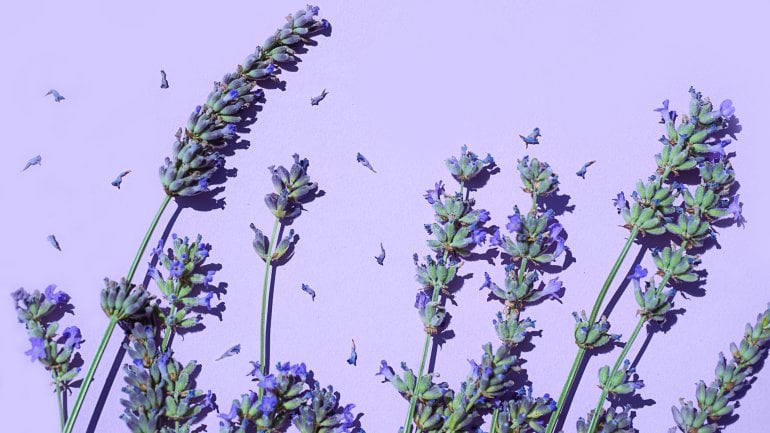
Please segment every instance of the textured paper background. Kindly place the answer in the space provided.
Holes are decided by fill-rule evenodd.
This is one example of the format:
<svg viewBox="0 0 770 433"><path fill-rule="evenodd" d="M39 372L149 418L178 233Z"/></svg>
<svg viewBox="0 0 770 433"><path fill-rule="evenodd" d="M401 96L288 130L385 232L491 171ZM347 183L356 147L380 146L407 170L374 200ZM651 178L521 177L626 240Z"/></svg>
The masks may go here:
<svg viewBox="0 0 770 433"><path fill-rule="evenodd" d="M667 97L679 111L686 106L690 84L717 100L733 98L743 131L732 146L747 227L720 230L721 249L707 251L702 266L709 271L706 297L676 298L676 306L687 310L670 332L653 337L637 370L647 385L640 395L656 404L637 410L636 425L642 432L664 431L673 424L669 408L681 397L693 399L695 381L712 377L716 358L770 300L765 280L767 268L766 192L768 73L764 43L770 36L765 20L770 10L763 2L688 2L600 3L512 1L483 2L328 2L321 3L321 14L332 22L333 34L303 56L297 73L285 73L286 91L268 91L265 107L247 138L252 146L226 161L237 173L221 195L225 208L202 212L184 209L172 229L179 234L201 234L214 246L210 260L223 266L215 280L227 283L225 320L206 318L207 331L175 341L177 357L202 361L201 388L215 390L221 408L250 388L248 360L258 359L259 297L263 267L252 251L250 221L267 230L272 218L261 199L271 189L266 166L290 163L294 151L311 159L310 173L325 192L294 225L301 238L293 261L278 271L273 319L272 360L306 361L323 383L333 383L345 402L355 402L368 432L395 432L404 419L406 403L374 374L381 358L396 366L403 360L416 368L423 334L414 310L413 252L426 253L422 224L432 219L422 191L447 174L442 161L465 143L481 154L492 153L502 170L475 196L492 214L494 223L502 225L513 204L527 205L515 172L515 161L527 153L516 135L541 127L543 143L528 152L553 164L575 209L562 217L576 262L561 274L567 291L562 303L549 302L530 310L542 332L525 364L537 393L558 393L574 353L571 311L588 308L626 236L609 199L652 172L661 129L654 109ZM26 1L0 5L2 149L0 187L3 196L0 260L4 296L21 285L30 290L55 283L73 296L77 314L65 323L80 325L87 340L82 355L89 361L107 322L97 303L103 277L122 277L162 196L156 170L170 148L173 133L224 72L229 71L303 3L279 2L60 2ZM57 428L55 401L46 373L22 354L29 344L6 296L0 319L0 404L5 430L17 432L54 432ZM485 270L500 278L503 270L478 261L462 268L473 275L450 308L455 336L440 349L436 369L456 388L484 342L496 340L490 321L499 306L477 291ZM90 417L121 340L115 333L75 431L126 432L119 418L122 372L116 375L100 417ZM760 431L766 420L770 394L769 372L763 370L738 410L739 420L728 432ZM566 431L597 402L595 371L615 354L592 360L567 419ZM612 314L613 332L630 333L636 305L627 291ZM212 360L238 341L244 346L241 355L218 362ZM355 162L356 151L365 153L379 173L373 174ZM573 174L585 160L598 159L584 181ZM358 343L358 367L346 364L351 337ZM18 172L35 153L43 156L42 166ZM124 169L132 170L118 191L109 182ZM59 104L42 95L52 87L68 98ZM325 87L331 94L316 108L308 101ZM381 241L388 252L384 268L374 262ZM304 281L319 293L314 303L299 288ZM160 90L159 68L167 70L171 89ZM54 232L63 249L56 252L45 240ZM206 431L219 431L213 415ZM161 223L161 229L176 208L173 204ZM632 248L624 273L639 249Z"/></svg>

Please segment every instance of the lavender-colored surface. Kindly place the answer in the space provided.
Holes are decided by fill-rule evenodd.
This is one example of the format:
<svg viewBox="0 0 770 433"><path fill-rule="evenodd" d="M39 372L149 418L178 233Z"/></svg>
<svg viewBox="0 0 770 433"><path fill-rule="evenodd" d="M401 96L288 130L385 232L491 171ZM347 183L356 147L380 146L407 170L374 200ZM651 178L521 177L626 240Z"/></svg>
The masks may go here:
<svg viewBox="0 0 770 433"><path fill-rule="evenodd" d="M417 366L423 334L414 310L413 252L425 253L423 224L433 216L420 194L435 180L448 177L442 161L465 143L480 153L492 152L502 170L475 196L500 225L513 204L527 206L515 172L516 159L527 153L516 135L540 126L543 142L528 152L553 164L576 210L562 217L576 262L562 274L567 291L562 303L550 302L530 310L542 332L525 364L537 393L558 393L574 354L571 311L589 307L626 236L609 199L652 172L661 129L654 109L667 97L678 110L686 106L691 83L716 100L733 98L743 130L732 146L747 227L721 230L719 248L707 252L702 264L709 272L706 297L675 300L686 311L669 333L654 336L637 370L647 385L640 395L657 403L637 411L635 426L643 432L665 431L672 423L669 407L681 397L693 399L695 380L712 378L716 358L770 300L765 280L768 263L766 164L770 157L766 133L770 95L763 41L770 40L765 2L673 2L607 3L507 1L473 2L321 2L321 14L333 23L333 35L306 53L297 73L286 73L287 90L268 92L268 102L249 136L251 148L228 159L227 166L239 170L221 195L227 206L207 212L183 210L172 231L201 235L214 246L211 261L224 265L216 280L228 283L224 321L206 318L207 329L173 344L178 357L203 362L200 387L215 390L221 408L250 388L248 360L258 359L259 297L263 267L252 251L250 221L267 230L272 218L261 199L271 189L266 165L290 163L294 151L312 160L310 172L325 192L294 225L301 237L294 260L279 270L273 309L272 360L306 361L323 383L333 383L345 402L355 402L368 432L395 432L404 419L406 403L374 374L381 359ZM13 315L8 293L21 286L31 290L55 283L73 296L77 314L66 321L80 325L87 340L82 355L89 361L107 321L97 304L103 277L118 278L125 273L150 218L162 198L156 170L169 151L173 133L218 79L276 28L287 13L304 5L284 2L132 2L128 3L28 1L0 5L0 39L3 129L0 186L3 199L0 260L2 279L0 404L5 431L56 432L55 398L44 370L24 357L28 339ZM478 261L462 268L473 275L450 308L455 336L439 351L437 367L442 379L457 387L483 342L496 340L490 321L499 306L477 290L489 265ZM736 412L740 417L728 432L763 431L770 402L770 372L763 370ZM591 361L567 420L566 431L597 402L595 371L616 353ZM119 372L93 432L128 431L119 419L122 377ZM121 340L117 332L107 351L75 431L84 432ZM628 334L633 326L635 305L628 291L612 315L613 331ZM222 352L240 341L242 354L213 363ZM358 343L358 367L347 365L351 337ZM598 161L583 180L572 174L590 158ZM377 175L354 162L357 150L369 157ZM132 170L119 191L109 184L124 168ZM331 93L318 107L311 107L308 100L326 87ZM41 153L42 165L19 173L27 159ZM68 98L59 104L42 95L52 87ZM374 262L381 241L388 252L384 268ZM314 303L299 287L304 281L319 293ZM171 88L160 90L159 69L167 71ZM60 240L61 253L45 242L51 232ZM210 432L219 431L214 415L206 421ZM500 265L490 270L500 278Z"/></svg>

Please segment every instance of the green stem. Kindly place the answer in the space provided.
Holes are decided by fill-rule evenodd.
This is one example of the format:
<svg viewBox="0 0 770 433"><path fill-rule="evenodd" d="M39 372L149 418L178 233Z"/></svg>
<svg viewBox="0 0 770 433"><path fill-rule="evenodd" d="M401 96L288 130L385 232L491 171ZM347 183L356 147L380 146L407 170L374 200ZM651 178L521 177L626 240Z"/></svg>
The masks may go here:
<svg viewBox="0 0 770 433"><path fill-rule="evenodd" d="M528 262L528 258L524 257L523 258L518 270L518 284L521 284L525 275ZM499 408L495 408L493 412L492 425L489 433L495 433L496 427L496 423L499 416ZM537 194L532 194L532 202L531 206L530 213L535 214L537 211ZM505 310L507 313L508 309Z"/></svg>
<svg viewBox="0 0 770 433"><path fill-rule="evenodd" d="M412 433L412 419L416 407L417 397L415 390L423 375L428 355L428 351L431 339L431 335L426 333L426 335L418 373L415 383L415 387L412 391L412 395L406 419L404 424L402 433ZM434 302L438 299L440 292L440 287L434 287L430 301ZM460 181L460 186L459 193L462 198L464 188L464 181ZM449 255L448 251L445 250L443 256L444 263L447 263Z"/></svg>
<svg viewBox="0 0 770 433"><path fill-rule="evenodd" d="M637 235L639 230L637 226L634 226L628 238L605 281L597 297L588 322L592 325L595 321L607 292L618 271ZM565 399L570 390L577 375L577 371L585 356L586 352L585 348L579 348L570 370L566 381L560 394L555 411L552 413L546 430L547 433L553 433L561 413Z"/></svg>
<svg viewBox="0 0 770 433"><path fill-rule="evenodd" d="M496 408L493 414L489 433L496 433L497 429L497 425L499 416L499 410L500 409Z"/></svg>
<svg viewBox="0 0 770 433"><path fill-rule="evenodd" d="M526 271L526 269L528 262L528 258L524 257L523 256L521 264L518 271L518 282L520 285L523 281L524 276Z"/></svg>
<svg viewBox="0 0 770 433"><path fill-rule="evenodd" d="M117 321L115 317L110 317L110 321L106 329L99 346L92 360L77 396L71 413L63 429L63 433L71 433L80 410L86 394L89 388L95 372L111 337ZM171 195L166 195L151 222L142 240L132 263L126 277L126 284L130 285L142 256L144 255L145 250L150 238L155 230L162 215L171 199Z"/></svg>
<svg viewBox="0 0 770 433"><path fill-rule="evenodd" d="M640 317L640 318L632 334L619 355L609 375L610 378L614 377L621 364L638 335L643 326L646 321L646 317ZM603 405L608 393L608 389L603 386L600 397L590 423L587 433L592 433L595 429L598 423Z"/></svg>
<svg viewBox="0 0 770 433"><path fill-rule="evenodd" d="M84 378L76 399L73 405L72 412L63 429L63 433L71 433L87 392L90 386L97 367L101 359L108 342L118 321L116 317L112 316L98 347L92 361Z"/></svg>
<svg viewBox="0 0 770 433"><path fill-rule="evenodd" d="M263 282L261 314L260 335L260 368L262 373L266 374L268 370L267 366L265 365L266 345L266 320L268 303L269 281L272 258L272 250L275 242L275 238L280 225L280 219L276 217L274 224L269 244L268 244L265 270ZM260 386L259 391L259 397L261 398L263 390Z"/></svg>
<svg viewBox="0 0 770 433"><path fill-rule="evenodd" d="M143 256L149 240L158 224L159 220L166 208L172 197L170 195L166 195L149 226L142 240L127 274L126 279L127 285L130 285L142 256Z"/></svg>
<svg viewBox="0 0 770 433"><path fill-rule="evenodd" d="M60 381L58 381L55 376L56 385L56 389L58 408L59 415L60 421L60 430L63 430L65 425L65 420L63 404L62 400L61 387Z"/></svg>
<svg viewBox="0 0 770 433"><path fill-rule="evenodd" d="M403 433L411 433L412 425L411 421L416 407L417 398L416 394L413 389L412 396L410 400L410 404L404 426ZM428 352L429 347L431 339L431 335L426 333L419 371L415 385L416 386L422 376L427 358Z"/></svg>
<svg viewBox="0 0 770 433"><path fill-rule="evenodd" d="M423 375L428 354L428 350L431 339L431 335L426 333L421 361L416 381L415 382L415 389ZM403 430L403 433L411 433L412 424L411 420L414 414L417 398L416 393L413 391L408 411ZM431 299L434 303L436 301L440 292L440 287L434 287ZM444 251L443 260L445 264L448 259L448 251ZM463 185L461 184L461 190Z"/></svg>
<svg viewBox="0 0 770 433"><path fill-rule="evenodd" d="M604 283L593 307L588 323L591 324L595 321L607 292L628 252L636 237L639 230L638 226L634 226L619 256L615 262L607 278Z"/></svg>
<svg viewBox="0 0 770 433"><path fill-rule="evenodd" d="M647 320L644 316L640 318L634 330L615 362L609 374L610 378L614 377L623 361L634 343L642 327ZM608 393L607 389L603 389L590 423L587 433L591 433L596 429L605 398L606 399ZM663 288L670 278L670 274L666 273L660 283L658 289L659 290Z"/></svg>
<svg viewBox="0 0 770 433"><path fill-rule="evenodd" d="M164 335L161 346L161 351L164 352L167 350L171 335L173 330L173 326L167 326L164 331ZM177 309L176 305L172 305L170 312L168 317L172 318L177 314Z"/></svg>

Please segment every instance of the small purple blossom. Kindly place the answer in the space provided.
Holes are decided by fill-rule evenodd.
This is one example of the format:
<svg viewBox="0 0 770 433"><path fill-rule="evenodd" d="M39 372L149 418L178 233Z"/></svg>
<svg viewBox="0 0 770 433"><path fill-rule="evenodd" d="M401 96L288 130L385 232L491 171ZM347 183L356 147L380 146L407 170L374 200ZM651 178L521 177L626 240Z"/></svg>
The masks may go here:
<svg viewBox="0 0 770 433"><path fill-rule="evenodd" d="M76 326L70 326L63 331L62 335L65 339L64 346L71 348L80 349L83 340L80 329Z"/></svg>
<svg viewBox="0 0 770 433"><path fill-rule="evenodd" d="M486 231L482 228L478 228L473 231L471 236L473 240L473 242L477 244L478 245L483 245L486 240L486 235L487 235Z"/></svg>
<svg viewBox="0 0 770 433"><path fill-rule="evenodd" d="M382 375L386 381L391 382L395 375L392 369L387 363L384 359L383 361L382 359L381 364L379 371L374 375Z"/></svg>
<svg viewBox="0 0 770 433"><path fill-rule="evenodd" d="M211 310L212 309L211 304L211 300L213 297L214 293L213 292L209 292L204 296L202 297L197 299L198 303L198 306L206 308L207 310Z"/></svg>
<svg viewBox="0 0 770 433"><path fill-rule="evenodd" d="M236 344L223 353L222 355L215 360L216 361L222 360L222 359L233 356L240 353L241 349L241 345L240 344Z"/></svg>
<svg viewBox="0 0 770 433"><path fill-rule="evenodd" d="M307 293L311 296L312 301L314 301L316 294L316 292L306 284L303 283L301 286L301 290Z"/></svg>
<svg viewBox="0 0 770 433"><path fill-rule="evenodd" d="M673 121L673 116L674 112L669 111L669 100L667 99L662 102L662 106L663 107L653 110L661 114L662 119L663 123L670 122L668 121Z"/></svg>
<svg viewBox="0 0 770 433"><path fill-rule="evenodd" d="M258 386L266 390L274 390L277 385L277 381L274 375L270 374L266 375L264 375L262 379L259 380Z"/></svg>
<svg viewBox="0 0 770 433"><path fill-rule="evenodd" d="M616 198L612 200L613 204L617 209L618 213L620 213L623 209L627 207L627 202L624 194L622 191L617 194Z"/></svg>
<svg viewBox="0 0 770 433"><path fill-rule="evenodd" d="M276 396L271 393L266 393L263 397L261 402L259 406L259 410L264 414L270 414L274 411L276 406L278 402Z"/></svg>
<svg viewBox="0 0 770 433"><path fill-rule="evenodd" d="M58 241L55 236L56 235L50 234L52 235L48 235L47 238L48 242L56 249L59 251L61 251L61 247Z"/></svg>
<svg viewBox="0 0 770 433"><path fill-rule="evenodd" d="M31 348L23 354L30 356L32 362L46 358L45 345L45 341L43 338L35 337L30 337L29 340L31 344Z"/></svg>
<svg viewBox="0 0 770 433"><path fill-rule="evenodd" d="M158 242L157 246L151 250L151 258L158 257L163 253L163 248L164 240L160 239Z"/></svg>
<svg viewBox="0 0 770 433"><path fill-rule="evenodd" d="M169 270L169 274L171 278L180 278L184 272L185 268L184 264L180 261L176 260L172 262Z"/></svg>
<svg viewBox="0 0 770 433"><path fill-rule="evenodd" d="M628 280L632 280L638 282L643 278L647 276L648 272L645 268L638 264L634 267L634 271L627 278Z"/></svg>
<svg viewBox="0 0 770 433"><path fill-rule="evenodd" d="M485 272L484 275L485 280L483 284L481 286L479 290L482 290L486 288L491 288L492 283L491 278L487 272Z"/></svg>
<svg viewBox="0 0 770 433"><path fill-rule="evenodd" d="M213 282L213 278L215 274L216 271L212 270L209 270L203 280L203 284L206 285L208 285L212 283Z"/></svg>
<svg viewBox="0 0 770 433"><path fill-rule="evenodd" d="M355 341L352 341L352 343L350 355L348 359L347 358L347 363L351 365L356 366L357 361L357 357L356 346Z"/></svg>
<svg viewBox="0 0 770 433"><path fill-rule="evenodd" d="M735 108L733 105L732 101L729 99L725 99L720 105L720 113L723 118L727 119L733 116L735 112Z"/></svg>
<svg viewBox="0 0 770 433"><path fill-rule="evenodd" d="M521 219L519 215L516 214L508 216L509 221L506 225L506 229L507 228L509 232L514 233L519 231L521 227Z"/></svg>
<svg viewBox="0 0 770 433"><path fill-rule="evenodd" d="M596 162L596 160L592 160L583 164L580 168L576 173L576 175L584 179L587 172L587 168L592 165Z"/></svg>
<svg viewBox="0 0 770 433"><path fill-rule="evenodd" d="M487 210L483 209L480 209L479 212L478 217L478 221L483 224L490 220L490 214Z"/></svg>
<svg viewBox="0 0 770 433"><path fill-rule="evenodd" d="M276 71L276 67L271 63L265 68L264 67L264 72L271 75Z"/></svg>
<svg viewBox="0 0 770 433"><path fill-rule="evenodd" d="M564 252L565 248L565 239L562 237L557 237L555 238L556 246L553 253L554 254L554 258L557 258Z"/></svg>
<svg viewBox="0 0 770 433"><path fill-rule="evenodd" d="M549 281L542 290L540 294L544 297L547 296L551 299L558 299L559 296L557 292L561 291L563 284L557 277L550 280Z"/></svg>
<svg viewBox="0 0 770 433"><path fill-rule="evenodd" d="M213 409L215 408L214 397L211 390L208 390L201 403L204 407L207 407Z"/></svg>
<svg viewBox="0 0 770 433"><path fill-rule="evenodd" d="M740 195L736 194L733 198L729 205L727 210L731 213L733 218L739 225L743 223L744 219L742 215L742 206L740 202Z"/></svg>
<svg viewBox="0 0 770 433"><path fill-rule="evenodd" d="M424 197L428 202L429 204L433 204L437 201L439 201L444 189L443 183L442 181L438 181L432 190L427 190Z"/></svg>
<svg viewBox="0 0 770 433"><path fill-rule="evenodd" d="M496 229L490 237L489 242L491 246L498 246L502 245L503 242L500 231L499 229Z"/></svg>
<svg viewBox="0 0 770 433"><path fill-rule="evenodd" d="M261 373L260 366L259 362L253 361L249 361L252 365L252 370L246 375L256 377L261 376Z"/></svg>
<svg viewBox="0 0 770 433"><path fill-rule="evenodd" d="M170 350L162 354L162 355L157 361L157 365L162 375L165 376L167 373L167 365L171 354Z"/></svg>
<svg viewBox="0 0 770 433"><path fill-rule="evenodd" d="M421 291L419 292L418 292L416 296L416 300L414 306L417 309L421 311L424 310L425 307L429 301L429 298L425 292Z"/></svg>
<svg viewBox="0 0 770 433"><path fill-rule="evenodd" d="M56 287L58 286L52 284L47 287L44 292L45 298L57 305L61 305L65 304L69 301L70 297L66 292L60 291L56 292Z"/></svg>

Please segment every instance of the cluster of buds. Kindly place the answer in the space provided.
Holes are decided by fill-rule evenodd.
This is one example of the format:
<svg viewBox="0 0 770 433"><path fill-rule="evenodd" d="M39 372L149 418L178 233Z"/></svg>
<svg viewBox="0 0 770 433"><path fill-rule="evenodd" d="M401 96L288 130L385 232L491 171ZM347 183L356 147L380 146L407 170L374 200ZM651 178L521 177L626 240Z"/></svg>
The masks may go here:
<svg viewBox="0 0 770 433"><path fill-rule="evenodd" d="M494 297L504 302L506 313L515 310L522 310L528 305L532 305L537 303L546 298L556 299L562 288L562 282L556 278L551 279L546 283L540 280L541 274L535 270L523 272L521 279L517 276L517 267L513 264L506 265L506 274L504 287L500 287L496 283L492 282L491 278L485 271L485 280L480 289L488 288Z"/></svg>
<svg viewBox="0 0 770 433"><path fill-rule="evenodd" d="M226 74L220 82L216 82L204 105L196 107L189 117L186 127L177 131L171 157L166 159L160 170L161 182L166 193L171 196L192 196L208 190L211 177L224 163L224 155L217 150L236 138L238 126L243 120L241 114L251 105L263 99L264 91L253 88L261 81L276 81L281 64L296 62L295 49L298 45L309 42L309 37L328 28L328 21L316 19L319 7L309 6L289 16L286 24L245 59L235 72Z"/></svg>
<svg viewBox="0 0 770 433"><path fill-rule="evenodd" d="M503 404L498 416L495 431L502 433L543 433L545 430L545 421L548 415L554 411L556 407L556 403L547 393L542 397L533 397L531 388L525 386L516 391L515 397Z"/></svg>
<svg viewBox="0 0 770 433"><path fill-rule="evenodd" d="M500 245L504 251L511 256L513 260L527 260L542 264L552 262L565 251L565 239L562 233L563 229L562 225L553 219L553 211L549 209L542 214L535 211L522 215L517 206L514 206L514 214L507 217L509 221L506 225L506 229L510 232L511 237L502 233L499 229L494 233L490 241L491 245Z"/></svg>
<svg viewBox="0 0 770 433"><path fill-rule="evenodd" d="M679 407L672 407L672 412L676 427L672 428L670 432L680 431L684 432L713 433L719 429L721 421L732 413L735 407L735 402L750 383L755 367L766 355L770 346L770 304L767 309L758 316L755 325L747 324L742 340L737 344L731 342L730 349L733 358L728 361L721 352L715 370L715 377L711 384L707 386L705 382L701 381L696 385L697 408L689 401L682 400Z"/></svg>
<svg viewBox="0 0 770 433"><path fill-rule="evenodd" d="M459 157L452 156L446 160L446 165L453 177L460 182L466 182L478 176L483 170L488 169L489 166L494 164L494 160L489 153L484 159L480 159L476 154L468 150L466 145L462 145Z"/></svg>
<svg viewBox="0 0 770 433"><path fill-rule="evenodd" d="M528 155L522 158L518 163L518 169L523 186L521 189L531 195L538 196L546 196L557 190L559 184L558 177L553 171L548 163L540 161L536 158L529 159Z"/></svg>
<svg viewBox="0 0 770 433"><path fill-rule="evenodd" d="M603 409L596 428L595 433L635 433L638 431L632 427L631 407L627 405L621 408L617 408ZM576 429L578 433L588 433L589 423L582 417L578 419ZM594 412L593 410L587 415L589 420L593 418Z"/></svg>
<svg viewBox="0 0 770 433"><path fill-rule="evenodd" d="M298 408L296 413L292 418L293 425L302 433L314 433L324 431L340 433L347 433L352 431L355 417L352 411L355 405L349 404L344 407L340 406L338 396L331 385L325 388L320 385L318 381L313 381L310 387L309 396L310 400L309 404L303 405Z"/></svg>
<svg viewBox="0 0 770 433"><path fill-rule="evenodd" d="M633 202L629 205L622 193L614 201L624 219L626 228L635 229L644 234L659 235L668 232L680 238L682 247L690 249L702 246L705 240L716 235L711 224L718 219L731 218L740 225L743 221L738 195L732 195L732 186L735 176L724 149L732 140L719 138L729 126L735 111L731 101L726 99L718 108L692 88L689 115L682 116L677 127L677 113L668 109L668 100L663 102L663 107L655 110L660 113L667 132L660 140L663 145L661 153L656 155L657 175L650 176L648 183L638 181L636 189L632 194ZM669 174L697 170L701 184L690 187L669 179Z"/></svg>
<svg viewBox="0 0 770 433"><path fill-rule="evenodd" d="M635 369L630 366L630 362L626 359L621 367L611 374L610 367L606 365L600 368L598 375L599 377L599 388L606 390L611 396L630 394L644 386L643 380L633 380L632 377L635 373Z"/></svg>
<svg viewBox="0 0 770 433"><path fill-rule="evenodd" d="M146 291L143 285L138 285L130 284L123 278L118 282L105 278L105 286L101 292L101 306L106 315L119 321L132 320L139 319L150 314L152 310L151 301L153 297L150 293Z"/></svg>
<svg viewBox="0 0 770 433"><path fill-rule="evenodd" d="M462 263L458 260L452 257L449 258L445 261L442 256L435 259L431 256L424 256L424 264L420 264L418 256L415 252L413 259L415 266L415 277L417 281L422 287L422 289L432 293L434 289L438 289L446 295L450 294L448 287L450 282L453 281Z"/></svg>
<svg viewBox="0 0 770 433"><path fill-rule="evenodd" d="M210 311L213 292L204 290L209 288L215 274L215 270L202 271L201 269L209 255L211 245L203 243L201 235L192 240L186 236L182 237L172 233L173 246L163 252L160 246L153 252L158 256L158 261L167 271L167 277L163 276L157 268L150 269L148 273L156 283L164 299L168 302L168 306L159 312L166 327L175 330L182 330L191 328L201 323L201 316L193 310L201 310Z"/></svg>
<svg viewBox="0 0 770 433"><path fill-rule="evenodd" d="M272 174L272 182L276 191L265 196L265 202L267 206L277 219L287 221L292 220L300 215L302 209L301 202L312 196L317 190L319 186L315 183L310 181L307 171L310 162L306 159L301 159L297 153L293 155L294 162L290 169L288 170L282 166L271 166L267 168Z"/></svg>
<svg viewBox="0 0 770 433"><path fill-rule="evenodd" d="M606 317L602 317L593 323L588 323L588 318L584 310L580 315L576 312L572 313L576 323L574 332L576 344L583 349L594 349L605 345L611 342L617 341L621 335L607 333L611 324L607 321Z"/></svg>
<svg viewBox="0 0 770 433"><path fill-rule="evenodd" d="M474 431L483 414L501 403L503 397L513 384L513 377L520 369L517 358L508 347L503 345L494 351L491 344L487 343L482 347L484 352L480 363L470 359L471 370L465 381L461 384L459 392L455 392L444 382L437 384L433 382L434 374L425 375L418 379L412 370L402 363L403 377L396 374L386 362L382 361L378 375L382 375L405 399L410 400L414 394L417 399L416 409L412 420L420 431L433 433L444 432L470 432Z"/></svg>
<svg viewBox="0 0 770 433"><path fill-rule="evenodd" d="M162 353L158 345L158 329L154 326L135 323L129 333L130 343L126 346L127 352L134 362L124 365L126 387L121 388L128 398L120 400L125 409L121 417L133 433L159 432L170 432L192 431L194 424L202 420L206 411L213 408L212 395L210 391L204 394L201 390L195 389L192 376L199 365L193 360L183 367L172 355L170 351Z"/></svg>
<svg viewBox="0 0 770 433"><path fill-rule="evenodd" d="M297 408L307 401L308 387L306 381L308 374L305 364L277 363L275 374L263 374L258 363L252 362L254 367L250 375L256 378L257 386L261 388L261 393L252 392L242 395L240 400L233 400L229 413L220 413L220 433L243 433L255 430L264 431L270 431L286 424L290 421Z"/></svg>
<svg viewBox="0 0 770 433"><path fill-rule="evenodd" d="M61 334L57 334L59 323L56 318L61 312L73 308L69 303L70 296L62 291L57 291L55 285L49 285L42 294L38 289L31 293L22 288L15 291L11 295L15 303L16 314L19 322L25 324L29 337L31 348L24 353L30 356L32 362L38 361L51 373L54 385L67 389L81 369L72 365L76 349L80 349L83 340L80 329L76 326L71 326L64 329Z"/></svg>
<svg viewBox="0 0 770 433"><path fill-rule="evenodd" d="M331 386L324 388L316 381L308 379L312 376L304 364L277 363L275 374L263 374L258 363L252 362L254 367L250 375L255 377L258 385L261 389L260 393L251 392L241 396L240 400L233 400L229 413L220 415L220 433L243 433L257 431L276 431L286 426L291 420L301 432L332 432L347 433L352 431L355 417L352 411L354 405L340 406L338 396Z"/></svg>

